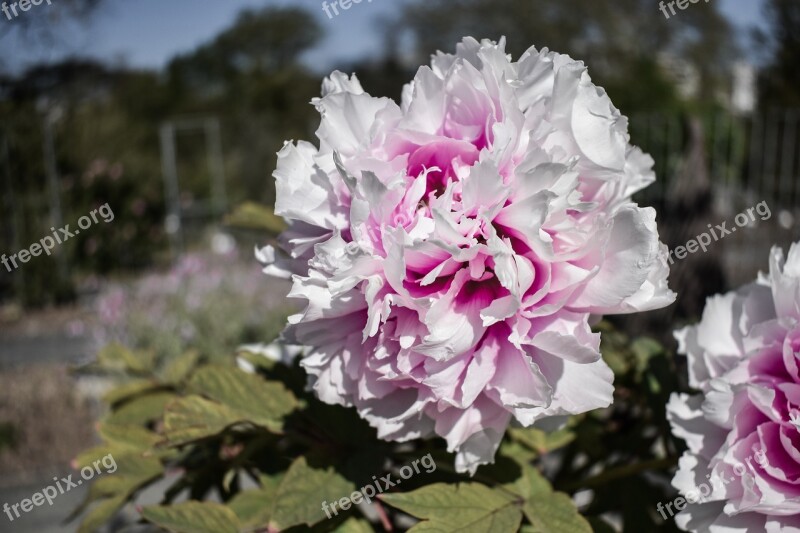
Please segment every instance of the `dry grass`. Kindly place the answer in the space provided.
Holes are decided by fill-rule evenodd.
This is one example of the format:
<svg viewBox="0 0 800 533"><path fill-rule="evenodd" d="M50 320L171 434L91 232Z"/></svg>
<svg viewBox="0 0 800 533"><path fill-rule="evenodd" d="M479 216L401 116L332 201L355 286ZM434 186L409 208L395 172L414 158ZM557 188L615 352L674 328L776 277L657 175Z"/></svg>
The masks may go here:
<svg viewBox="0 0 800 533"><path fill-rule="evenodd" d="M33 481L42 476L51 476L65 471L74 457L94 442L93 420L88 402L80 398L73 378L69 376L65 365L49 364L6 369L0 369L0 485L12 485Z"/></svg>

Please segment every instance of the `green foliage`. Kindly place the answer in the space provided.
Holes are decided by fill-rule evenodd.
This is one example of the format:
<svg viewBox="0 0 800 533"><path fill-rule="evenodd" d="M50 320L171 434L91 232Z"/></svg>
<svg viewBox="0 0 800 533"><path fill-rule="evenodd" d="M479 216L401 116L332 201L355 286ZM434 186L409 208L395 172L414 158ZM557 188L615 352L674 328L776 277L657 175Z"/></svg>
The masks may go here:
<svg viewBox="0 0 800 533"><path fill-rule="evenodd" d="M158 506L148 507L143 510L142 514L145 519L167 530L177 533L237 533L240 529L239 521L233 511L225 506L210 502L202 504L195 502L187 502L171 506Z"/></svg>
<svg viewBox="0 0 800 533"><path fill-rule="evenodd" d="M269 518L268 522L273 529L282 530L295 526L304 524L310 526L320 522L326 517L319 502L332 501L344 495L351 494L355 486L338 474L331 468L324 470L309 468L305 458L300 457L292 463L287 472L281 477L269 499Z"/></svg>
<svg viewBox="0 0 800 533"><path fill-rule="evenodd" d="M625 532L652 531L678 531L673 521L664 522L655 511L655 503L672 499L675 495L669 487L670 469L674 466L681 451L673 440L666 418L665 407L671 393L685 389L677 378L686 371L678 371L672 354L652 338L631 339L607 322L602 322L595 328L602 333L601 352L615 374L615 400L613 406L604 412L587 413L573 428L577 439L565 450L564 466L555 478L555 487L571 490L581 487L594 490L593 499L585 510L586 515L595 516L610 512L620 513Z"/></svg>
<svg viewBox="0 0 800 533"><path fill-rule="evenodd" d="M201 46L192 53L174 59L170 65L171 74L189 83L217 83L235 78L237 74L268 71L272 72L289 67L297 60L298 56L319 40L321 28L308 12L300 8L284 8L266 7L258 10L250 9L242 11L233 25L225 30L210 42Z"/></svg>
<svg viewBox="0 0 800 533"><path fill-rule="evenodd" d="M479 39L506 37L509 51L517 58L532 45L566 54L586 62L596 83L606 88L615 104L627 113L646 111L674 112L684 107L671 76L657 58L664 55L689 60L697 68L700 79L700 101L716 101L718 91L728 89L727 67L732 63L736 40L733 29L718 7L712 3L703 8L681 12L681 23L666 19L651 0L620 0L613 2L599 2L595 0L559 0L555 2L532 2L528 0L447 0L416 0L405 5L399 26L412 32L418 45L418 62L426 64L428 55L438 50L451 52L454 44L467 34Z"/></svg>
<svg viewBox="0 0 800 533"><path fill-rule="evenodd" d="M487 532L518 531L524 515L531 525L524 530L539 533L558 532L591 533L592 529L588 522L580 515L568 495L554 492L548 481L542 477L540 472L526 463L521 463L521 477L512 483L491 488L477 483L464 483L453 485L439 483L408 493L384 495L381 500L423 521L413 528L412 533L431 531Z"/></svg>
<svg viewBox="0 0 800 533"><path fill-rule="evenodd" d="M166 408L164 416L164 436L171 445L178 445L204 439L221 433L231 426L245 422L245 418L235 410L197 396L189 396L170 403Z"/></svg>
<svg viewBox="0 0 800 533"><path fill-rule="evenodd" d="M570 531L576 533L591 533L592 529L584 518L577 511L571 499L563 493L554 492L549 483L537 470L527 465L523 465L523 476L513 485L512 490L524 498L522 505L523 513L533 526L533 530L544 533L552 531Z"/></svg>
<svg viewBox="0 0 800 533"><path fill-rule="evenodd" d="M280 421L299 406L297 400L280 382L266 382L258 377L230 367L218 365L203 367L195 373L189 382L189 389L234 409L248 419L276 431L281 431Z"/></svg>
<svg viewBox="0 0 800 533"><path fill-rule="evenodd" d="M800 74L798 74L797 65L800 58L800 36L797 30L800 25L800 5L794 0L767 0L764 4L764 14L769 26L768 28L760 28L755 30L756 41L760 49L772 52L772 57L760 80L759 95L762 102L767 106L780 105L794 108L800 105L800 93L797 88L800 84Z"/></svg>
<svg viewBox="0 0 800 533"><path fill-rule="evenodd" d="M568 445L576 438L575 433L568 427L566 427L549 433L536 428L512 429L508 431L511 439L524 445L538 454L543 455Z"/></svg>
<svg viewBox="0 0 800 533"><path fill-rule="evenodd" d="M492 489L484 485L475 483L464 483L456 485L438 484L431 485L410 493L381 496L383 501L423 521L410 530L415 533L439 531L487 532L496 531L517 531L522 521L522 501L513 493Z"/></svg>
<svg viewBox="0 0 800 533"><path fill-rule="evenodd" d="M602 322L603 354L616 373L617 399L613 408L570 418L562 428L548 433L538 428L512 428L502 443L495 464L480 468L473 478L453 472L453 457L439 440L398 444L379 441L374 431L350 409L323 404L307 391L304 371L296 364L290 367L248 352L240 355L256 373L241 371L226 357L209 364L191 350L164 367L147 353L112 345L101 352L94 369L129 378L105 396L111 409L98 428L103 444L78 456L76 465L87 465L103 455L112 454L120 467L117 472L96 480L79 511L89 508L81 531L93 531L168 471L179 472L159 504L142 509L142 519L173 532L229 531L233 532L292 531L359 533L382 530L374 511L365 513L363 505L332 507L388 472L397 476L399 468L430 453L436 468L421 472L375 498L370 505L379 507L382 524L408 524L409 515L417 521L411 532L469 532L584 533L614 531L600 516L610 512L622 515L625 531L675 531L673 523L662 524L654 504L671 496L664 488L677 451L667 434L663 404L669 392L678 388L670 354L652 338L630 339ZM570 495L580 489L591 489L595 495L578 511ZM336 511L329 520L323 502Z"/></svg>
<svg viewBox="0 0 800 533"><path fill-rule="evenodd" d="M335 528L334 533L373 533L374 531L368 522L362 520L351 518L346 521L346 522L336 529Z"/></svg>
<svg viewBox="0 0 800 533"><path fill-rule="evenodd" d="M286 222L281 218L274 214L273 210L265 206L252 202L245 202L226 218L226 223L231 226L245 229L254 230L276 236L282 233L286 228Z"/></svg>
<svg viewBox="0 0 800 533"><path fill-rule="evenodd" d="M115 370L135 375L144 373L154 364L154 355L150 352L134 352L117 343L112 343L101 350L98 354L98 364L109 370Z"/></svg>

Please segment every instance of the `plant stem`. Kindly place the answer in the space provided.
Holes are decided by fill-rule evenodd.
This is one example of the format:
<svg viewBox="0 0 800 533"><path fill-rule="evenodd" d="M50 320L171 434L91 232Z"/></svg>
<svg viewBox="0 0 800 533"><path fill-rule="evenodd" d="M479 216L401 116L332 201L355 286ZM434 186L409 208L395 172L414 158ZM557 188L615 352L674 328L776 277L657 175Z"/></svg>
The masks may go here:
<svg viewBox="0 0 800 533"><path fill-rule="evenodd" d="M393 532L393 527L388 515L381 502L376 500L374 503L376 504L377 511L379 515L382 525L386 531L390 533Z"/></svg>
<svg viewBox="0 0 800 533"><path fill-rule="evenodd" d="M593 477L564 485L561 489L570 491L582 488L586 488L599 486L615 480L635 475L648 470L662 470L674 466L678 461L674 458L664 458L627 465L620 467L607 470Z"/></svg>

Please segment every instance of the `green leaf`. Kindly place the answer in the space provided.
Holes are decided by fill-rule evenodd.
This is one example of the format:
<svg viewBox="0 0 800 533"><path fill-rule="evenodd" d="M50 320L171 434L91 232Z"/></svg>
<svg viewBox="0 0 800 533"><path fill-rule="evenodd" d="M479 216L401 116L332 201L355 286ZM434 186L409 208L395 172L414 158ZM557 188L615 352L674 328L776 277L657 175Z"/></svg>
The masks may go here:
<svg viewBox="0 0 800 533"><path fill-rule="evenodd" d="M216 503L191 501L171 506L155 506L145 507L142 512L144 519L164 529L177 533L238 533L241 526L235 514L225 506Z"/></svg>
<svg viewBox="0 0 800 533"><path fill-rule="evenodd" d="M283 417L295 410L300 404L293 394L280 383L267 381L262 378L228 366L215 365L202 367L190 378L189 389L205 397L195 395L180 399L167 406L164 418L166 437L171 444L179 445L216 435L235 424L246 423L260 426L278 434L283 428Z"/></svg>
<svg viewBox="0 0 800 533"><path fill-rule="evenodd" d="M524 504L522 510L536 533L592 533L591 526L578 512L571 498L566 494L554 492L549 482L543 477L539 471L530 466L524 466L523 475L515 484L506 486L508 489L518 494L524 498Z"/></svg>
<svg viewBox="0 0 800 533"><path fill-rule="evenodd" d="M169 362L161 373L162 378L166 383L173 384L178 384L184 381L196 367L200 359L200 353L195 350L190 350L179 356L174 358Z"/></svg>
<svg viewBox="0 0 800 533"><path fill-rule="evenodd" d="M118 343L112 343L102 349L98 354L98 363L105 369L119 371L129 371L135 373L149 373L152 369L155 363L155 355L151 352L134 352Z"/></svg>
<svg viewBox="0 0 800 533"><path fill-rule="evenodd" d="M73 460L72 465L73 469L78 470L82 468L92 466L93 461L110 454L113 456L115 452L119 453L125 450L107 444L100 446L94 447L83 451Z"/></svg>
<svg viewBox="0 0 800 533"><path fill-rule="evenodd" d="M592 529L586 519L580 515L570 497L562 493L553 493L546 497L530 499L523 508L526 517L534 527L537 533L592 533Z"/></svg>
<svg viewBox="0 0 800 533"><path fill-rule="evenodd" d="M294 461L286 473L281 476L261 477L261 489L241 492L229 502L229 507L237 517L241 528L247 531L269 527L275 530L283 530L302 525L310 527L326 519L326 514L323 510L323 502L331 503L353 494L354 485L339 475L331 468L322 470L310 467L303 456ZM354 528L353 533L362 531Z"/></svg>
<svg viewBox="0 0 800 533"><path fill-rule="evenodd" d="M631 344L631 350L636 360L637 372L641 374L646 370L650 363L651 359L664 353L664 347L657 341L648 337L642 337L634 340Z"/></svg>
<svg viewBox="0 0 800 533"><path fill-rule="evenodd" d="M274 495L262 491L254 490L239 493L234 499L229 502L229 506L238 518L242 526L247 530L252 530L262 527L268 523L271 512L270 504L271 500Z"/></svg>
<svg viewBox="0 0 800 533"><path fill-rule="evenodd" d="M102 438L111 445L117 447L127 449L134 451L144 451L152 449L161 439L159 435L139 425L117 425L101 423L99 427L99 432Z"/></svg>
<svg viewBox="0 0 800 533"><path fill-rule="evenodd" d="M103 399L106 403L112 405L132 397L142 394L160 386L156 381L142 379L144 380L135 380L131 381L112 389L104 394Z"/></svg>
<svg viewBox="0 0 800 533"><path fill-rule="evenodd" d="M566 428L548 433L539 429L533 428L528 428L522 429L514 428L509 431L510 436L515 440L521 443L540 454L544 454L558 449L568 445L575 440L576 436L570 429Z"/></svg>
<svg viewBox="0 0 800 533"><path fill-rule="evenodd" d="M241 347L237 353L237 358L251 365L256 369L262 369L269 372L274 370L277 366L281 364L260 354L254 353L242 348Z"/></svg>
<svg viewBox="0 0 800 533"><path fill-rule="evenodd" d="M275 215L272 209L257 203L251 202L246 202L240 206L231 214L226 218L225 223L230 226L246 229L263 230L275 235L282 233L286 227L285 221L281 218Z"/></svg>
<svg viewBox="0 0 800 533"><path fill-rule="evenodd" d="M234 511L243 527L248 530L261 528L268 524L272 513L272 504L278 489L280 478L277 477L266 482L262 481L262 488L258 490L253 490L241 492L234 497L229 503L229 507Z"/></svg>
<svg viewBox="0 0 800 533"><path fill-rule="evenodd" d="M190 387L193 391L233 409L244 418L256 424L261 425L274 432L282 431L282 419L298 407L299 403L293 394L281 383L268 381L256 375L246 373L236 368L228 366L215 365L201 368L191 378Z"/></svg>
<svg viewBox="0 0 800 533"><path fill-rule="evenodd" d="M160 476L164 471L159 459L131 454L125 450L96 448L83 453L81 457L83 462L78 468L87 467L94 468L94 463L100 459L99 467L103 473L94 479L84 500L71 514L69 520L73 519L79 515L93 502L104 498L121 499L125 501L132 496L135 491ZM111 473L102 461L108 455L112 455L116 469Z"/></svg>
<svg viewBox="0 0 800 533"><path fill-rule="evenodd" d="M113 412L105 421L108 425L144 425L148 423L162 418L166 405L177 397L173 393L161 392L138 397L124 404L118 409Z"/></svg>
<svg viewBox="0 0 800 533"><path fill-rule="evenodd" d="M83 519L77 533L95 533L98 529L111 520L114 516L127 502L127 497L123 496L119 496L101 501L89 511L89 512Z"/></svg>
<svg viewBox="0 0 800 533"><path fill-rule="evenodd" d="M511 484L505 485L505 488L519 495L526 500L546 496L554 492L548 480L535 468L529 465L523 465L522 476L515 482Z"/></svg>
<svg viewBox="0 0 800 533"><path fill-rule="evenodd" d="M627 336L615 330L610 323L604 321L592 328L596 331L602 331L601 344L601 351L603 358L613 371L616 376L621 376L627 374L631 369L634 363L634 357L630 352L628 344L629 340Z"/></svg>
<svg viewBox="0 0 800 533"><path fill-rule="evenodd" d="M333 502L349 496L354 492L355 486L337 473L333 468L322 470L310 467L303 456L294 461L278 485L272 505L270 525L275 528L282 530L303 524L311 526L327 518L326 514L323 510L323 502Z"/></svg>
<svg viewBox="0 0 800 533"><path fill-rule="evenodd" d="M156 458L129 454L115 456L116 471L111 472L106 469L105 465L101 464L101 471L105 469L104 473L93 482L99 492L108 495L122 495L129 496L144 484L162 475L163 467L160 461Z"/></svg>
<svg viewBox="0 0 800 533"><path fill-rule="evenodd" d="M370 524L362 519L350 518L332 532L335 533L374 533L374 530Z"/></svg>
<svg viewBox="0 0 800 533"><path fill-rule="evenodd" d="M502 442L499 452L499 454L512 460L520 465L526 465L537 458L538 454L534 452L528 447L514 441L506 440Z"/></svg>
<svg viewBox="0 0 800 533"><path fill-rule="evenodd" d="M475 483L464 483L457 485L437 483L409 493L397 494L385 494L380 497L386 503L422 520L411 531L416 533L429 532L453 532L474 533L513 532L518 530L522 520L521 501L511 493Z"/></svg>
<svg viewBox="0 0 800 533"><path fill-rule="evenodd" d="M245 417L229 407L210 401L198 396L188 396L174 401L167 406L164 415L164 434L169 443L174 446L181 445L213 436L221 433L229 427L241 422Z"/></svg>

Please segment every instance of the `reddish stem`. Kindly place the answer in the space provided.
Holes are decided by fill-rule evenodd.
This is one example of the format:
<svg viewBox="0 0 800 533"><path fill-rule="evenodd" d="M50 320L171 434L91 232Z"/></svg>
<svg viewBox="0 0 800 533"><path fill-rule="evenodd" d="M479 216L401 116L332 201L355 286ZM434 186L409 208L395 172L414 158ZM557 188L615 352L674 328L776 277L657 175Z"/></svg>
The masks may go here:
<svg viewBox="0 0 800 533"><path fill-rule="evenodd" d="M375 501L378 513L382 524L385 530L390 533L394 531L392 524L385 509L380 501Z"/></svg>

